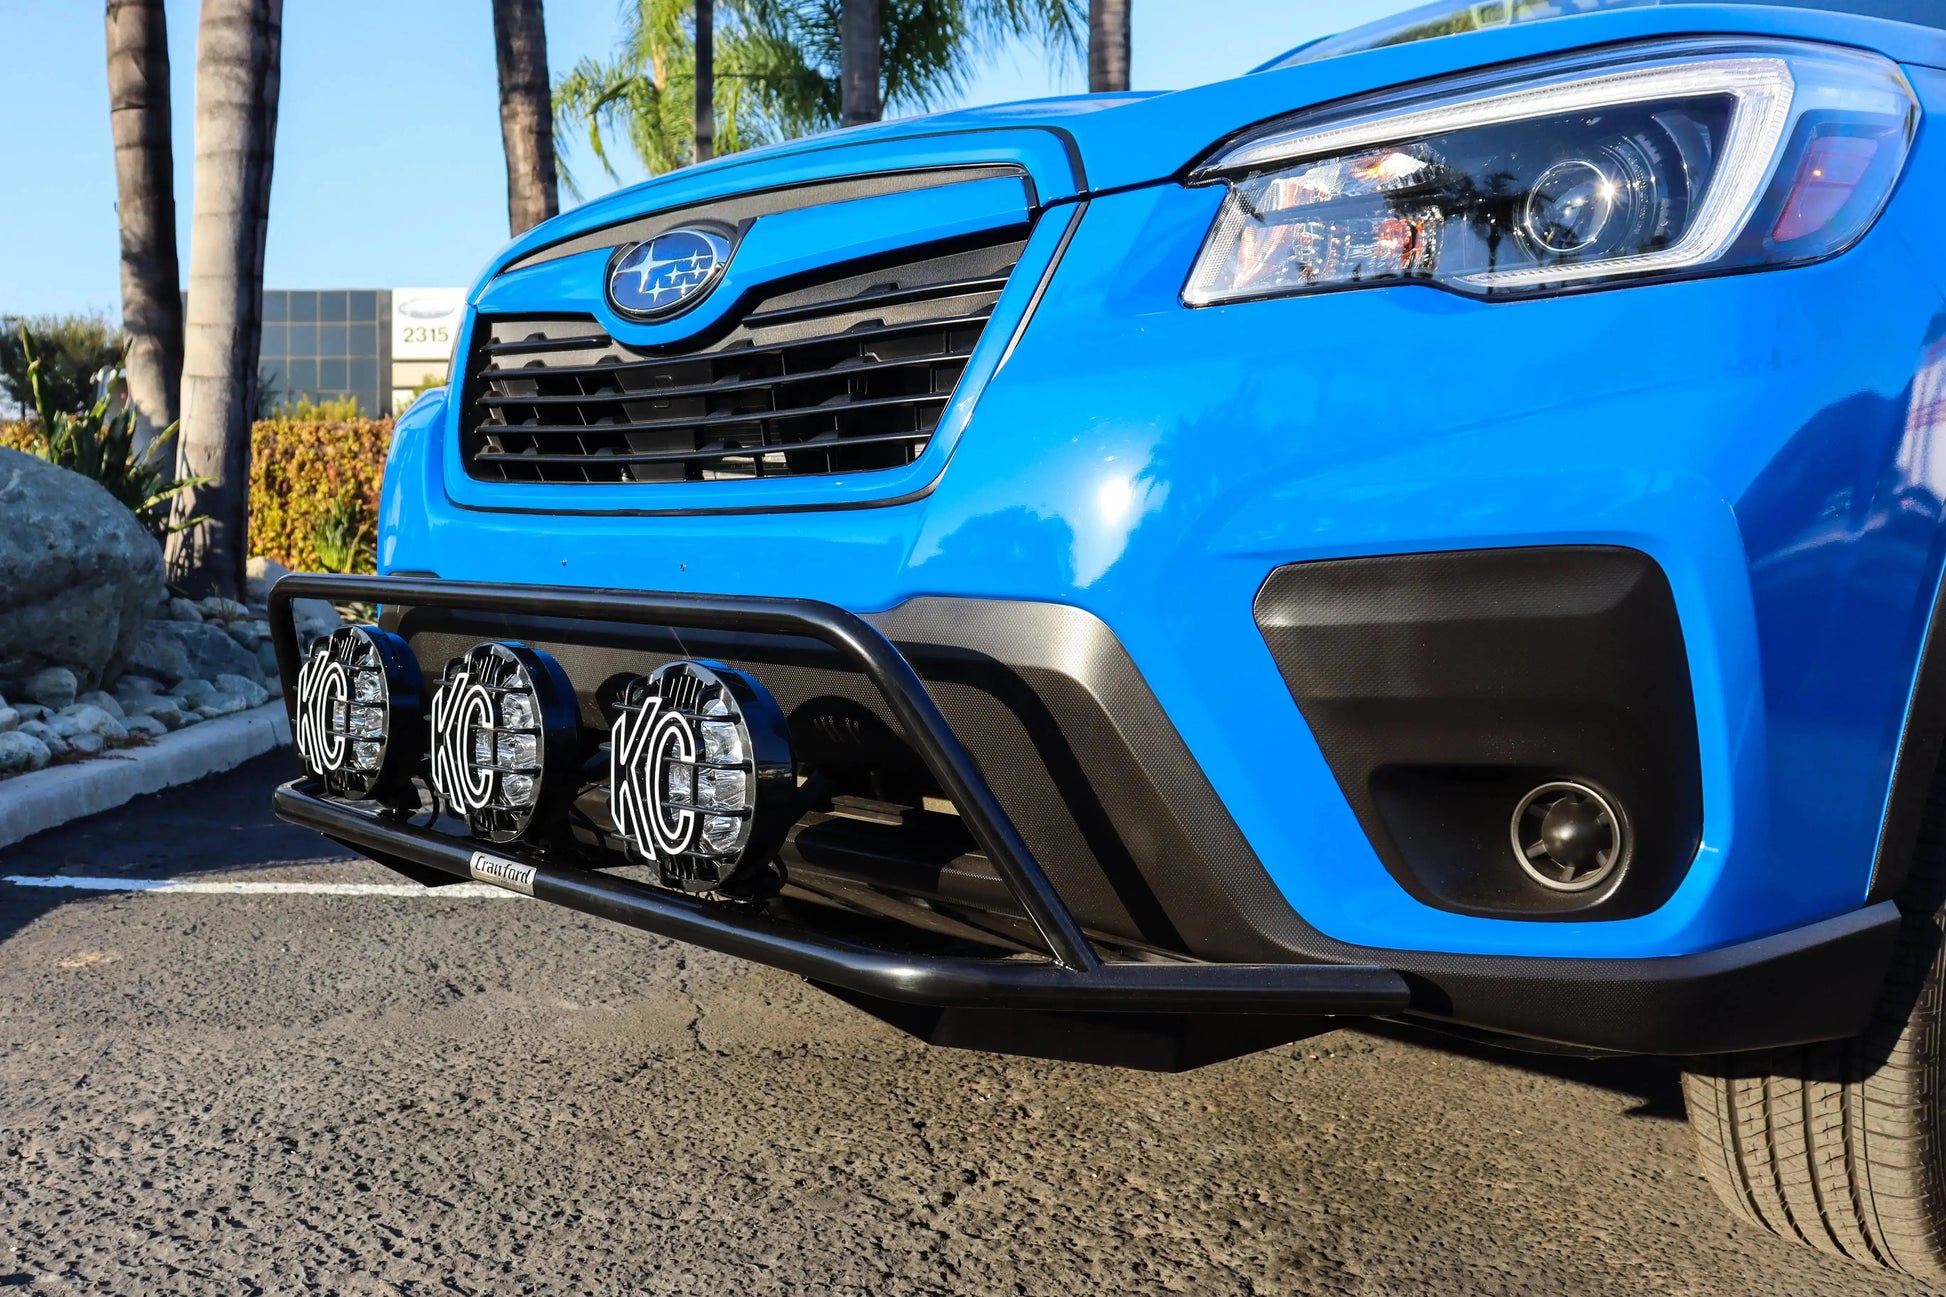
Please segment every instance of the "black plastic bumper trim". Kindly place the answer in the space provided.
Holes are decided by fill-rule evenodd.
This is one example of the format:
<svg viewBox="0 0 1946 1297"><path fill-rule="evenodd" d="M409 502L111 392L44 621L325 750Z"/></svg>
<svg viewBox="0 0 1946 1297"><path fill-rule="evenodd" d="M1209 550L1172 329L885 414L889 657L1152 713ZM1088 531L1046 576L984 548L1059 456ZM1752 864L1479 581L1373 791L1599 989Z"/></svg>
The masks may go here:
<svg viewBox="0 0 1946 1297"><path fill-rule="evenodd" d="M1405 1011L1411 996L1404 979L1390 969L1369 966L1101 963L1083 972L1053 962L909 955L822 935L748 911L690 897L599 871L554 866L505 846L495 846L492 854L535 869L531 890L535 898L882 999L926 1005L1046 1010L1375 1016ZM487 845L423 829L317 796L303 780L279 788L274 806L281 817L353 846L468 879L473 853Z"/></svg>

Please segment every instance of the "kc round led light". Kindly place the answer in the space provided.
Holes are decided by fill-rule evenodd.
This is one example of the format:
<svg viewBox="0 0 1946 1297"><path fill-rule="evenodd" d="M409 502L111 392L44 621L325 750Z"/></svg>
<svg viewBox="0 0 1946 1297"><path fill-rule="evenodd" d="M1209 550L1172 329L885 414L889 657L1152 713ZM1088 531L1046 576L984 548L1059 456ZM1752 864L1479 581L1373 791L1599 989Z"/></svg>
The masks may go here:
<svg viewBox="0 0 1946 1297"><path fill-rule="evenodd" d="M443 807L466 820L472 834L498 843L515 839L562 807L573 794L579 749L577 714L572 687L563 669L551 656L517 643L482 643L450 662L431 704L432 783Z"/></svg>
<svg viewBox="0 0 1946 1297"><path fill-rule="evenodd" d="M295 742L302 765L334 795L359 800L380 796L405 784L423 751L423 731L417 723L421 709L421 674L416 660L402 638L375 627L347 625L316 641L298 676Z"/></svg>
<svg viewBox="0 0 1946 1297"><path fill-rule="evenodd" d="M748 675L720 665L678 660L628 684L622 692L610 739L611 810L618 833L644 858L658 866L664 886L700 893L724 889L742 872L771 862L790 828L795 792L794 766L786 720L766 689Z"/></svg>

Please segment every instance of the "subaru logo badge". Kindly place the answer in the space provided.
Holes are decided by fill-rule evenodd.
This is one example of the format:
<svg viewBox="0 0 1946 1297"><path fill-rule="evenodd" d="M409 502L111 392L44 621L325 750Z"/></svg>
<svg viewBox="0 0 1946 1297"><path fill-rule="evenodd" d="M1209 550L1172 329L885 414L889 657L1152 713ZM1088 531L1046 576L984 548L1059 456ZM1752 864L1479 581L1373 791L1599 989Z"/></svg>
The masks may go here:
<svg viewBox="0 0 1946 1297"><path fill-rule="evenodd" d="M617 312L631 319L650 319L674 313L702 298L726 269L732 251L728 239L716 231L698 227L682 227L622 248L609 265L606 297Z"/></svg>

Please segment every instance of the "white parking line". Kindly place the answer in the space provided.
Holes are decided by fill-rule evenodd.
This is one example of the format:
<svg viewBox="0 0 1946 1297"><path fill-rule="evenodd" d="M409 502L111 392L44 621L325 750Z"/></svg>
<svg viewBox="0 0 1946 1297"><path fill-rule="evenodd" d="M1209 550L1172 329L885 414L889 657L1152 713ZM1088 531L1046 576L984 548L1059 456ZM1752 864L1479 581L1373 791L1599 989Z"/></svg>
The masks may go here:
<svg viewBox="0 0 1946 1297"><path fill-rule="evenodd" d="M141 879L81 876L4 876L4 881L15 886L100 891L127 891L235 895L290 895L371 896L494 899L514 897L516 893L491 885L467 882L434 888L409 883L389 884L357 883L208 881L184 879Z"/></svg>

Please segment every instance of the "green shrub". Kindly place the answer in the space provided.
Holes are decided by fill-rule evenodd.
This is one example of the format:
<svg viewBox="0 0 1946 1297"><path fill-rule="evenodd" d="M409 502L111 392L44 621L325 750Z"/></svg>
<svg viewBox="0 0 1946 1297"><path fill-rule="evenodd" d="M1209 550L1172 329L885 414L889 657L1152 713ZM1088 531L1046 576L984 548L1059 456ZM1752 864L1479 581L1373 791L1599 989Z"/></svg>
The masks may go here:
<svg viewBox="0 0 1946 1297"><path fill-rule="evenodd" d="M298 571L345 570L370 572L376 564L371 539L376 535L380 484L392 429L391 419L328 421L284 418L260 421L253 428L250 504L250 550Z"/></svg>
<svg viewBox="0 0 1946 1297"><path fill-rule="evenodd" d="M28 389L36 419L27 425L33 436L28 452L96 481L127 508L157 540L201 522L199 518L171 524L170 513L173 497L206 479L174 479L174 424L156 436L141 456L134 451L137 417L130 403L103 395L80 414L61 410L44 380L45 362L25 323L19 329L18 342L28 362ZM117 356L109 386L117 389L125 367Z"/></svg>
<svg viewBox="0 0 1946 1297"><path fill-rule="evenodd" d="M35 409L36 402L29 370L34 354L41 360L40 382L45 403L60 413L80 415L91 409L97 399L99 373L120 366L123 348L119 330L103 318L87 316L7 317L0 331L0 387L13 403L24 409Z"/></svg>
<svg viewBox="0 0 1946 1297"><path fill-rule="evenodd" d="M366 417L357 396L348 396L341 398L329 398L316 402L307 397L291 402L280 403L273 408L270 418L299 421L348 422L359 421Z"/></svg>
<svg viewBox="0 0 1946 1297"><path fill-rule="evenodd" d="M336 573L369 572L375 571L375 547L368 546L371 528L359 502L346 496L330 502L323 517L313 531L313 547L318 555L320 571Z"/></svg>

